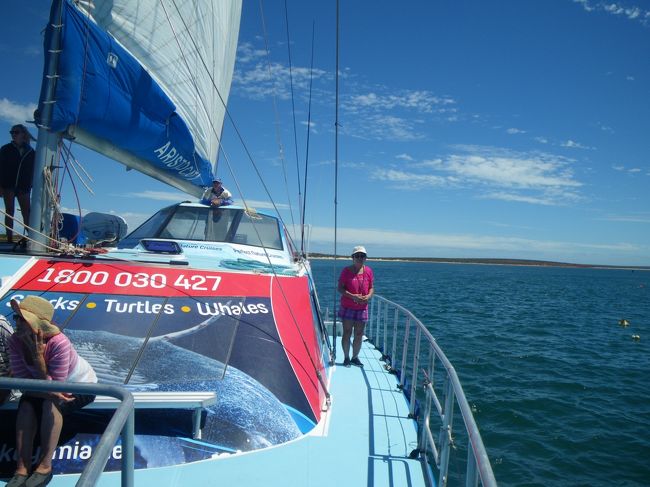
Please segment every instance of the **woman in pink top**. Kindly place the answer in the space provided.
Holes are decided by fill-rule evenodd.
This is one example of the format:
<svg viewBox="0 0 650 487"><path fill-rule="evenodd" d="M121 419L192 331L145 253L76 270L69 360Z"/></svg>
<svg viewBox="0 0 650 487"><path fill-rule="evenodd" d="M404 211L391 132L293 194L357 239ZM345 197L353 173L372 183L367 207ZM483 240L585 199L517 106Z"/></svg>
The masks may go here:
<svg viewBox="0 0 650 487"><path fill-rule="evenodd" d="M79 356L69 340L52 321L54 309L50 302L38 296L28 296L21 302L11 301L12 308L15 313L16 331L9 339L10 368L12 377L75 382L97 382L96 376L92 368L83 358ZM30 487L45 486L52 478L52 457L58 442L63 423L63 416L92 402L96 396L64 393L25 391L21 397L16 420L16 440L17 466L14 476L7 485L11 487L25 486ZM32 471L33 442L38 428L40 428L41 445L41 455Z"/></svg>
<svg viewBox="0 0 650 487"><path fill-rule="evenodd" d="M344 366L348 367L352 364L363 368L363 364L358 358L363 338L364 327L368 320L368 303L374 292L373 282L374 278L372 270L365 263L367 255L366 250L363 246L356 246L352 253L353 264L343 269L339 278L338 291L341 295L340 307L338 315L342 320L343 326L343 332L341 343L344 354ZM349 355L350 339L354 330L354 338L352 348L352 359Z"/></svg>

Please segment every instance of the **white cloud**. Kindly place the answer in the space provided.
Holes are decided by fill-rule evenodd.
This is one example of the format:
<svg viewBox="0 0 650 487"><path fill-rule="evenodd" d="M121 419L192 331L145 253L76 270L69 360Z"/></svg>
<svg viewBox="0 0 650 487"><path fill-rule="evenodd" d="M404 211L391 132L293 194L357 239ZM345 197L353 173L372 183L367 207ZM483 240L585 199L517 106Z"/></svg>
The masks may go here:
<svg viewBox="0 0 650 487"><path fill-rule="evenodd" d="M387 168L378 170L371 174L372 179L392 182L397 188L415 190L430 187L438 187L471 188L479 198L485 198L544 205L560 205L581 199L577 191L583 184L576 180L571 169L572 159L536 151L526 153L484 146L455 146L453 152L439 158L408 164L408 168L403 167L399 170Z"/></svg>
<svg viewBox="0 0 650 487"><path fill-rule="evenodd" d="M294 94L304 97L308 94L311 76L316 84L320 79L327 79L329 75L325 70L297 67L293 67L290 72L289 68L275 62L269 63L260 61L252 65L248 64L257 59L251 56L247 59L239 60L233 78L233 86L231 93L252 99L259 100L276 95L280 99L288 101L291 97L291 87L293 83ZM312 99L327 102L331 97L331 93L321 90L316 85Z"/></svg>
<svg viewBox="0 0 650 487"><path fill-rule="evenodd" d="M563 147L575 149L593 149L593 148L586 146L583 145L575 141L571 140L568 140L560 144Z"/></svg>
<svg viewBox="0 0 650 487"><path fill-rule="evenodd" d="M612 168L613 169L617 171L631 173L629 174L634 174L642 172L643 170L639 168L633 167L635 168L628 168L623 165L617 164L618 165L613 165Z"/></svg>
<svg viewBox="0 0 650 487"><path fill-rule="evenodd" d="M610 3L603 1L581 0L574 0L574 2L581 5L585 11L590 12L605 12L605 13L626 18L629 20L638 21L647 26L650 16L650 11L634 6L624 6L618 3Z"/></svg>
<svg viewBox="0 0 650 487"><path fill-rule="evenodd" d="M38 106L34 103L21 104L10 100L6 98L0 98L0 119L1 119L12 124L17 123L23 123L28 120L33 120L33 115L34 111Z"/></svg>
<svg viewBox="0 0 650 487"><path fill-rule="evenodd" d="M574 180L568 165L571 161L565 158L544 153L519 153L507 150L476 146L465 146L465 153L451 154L445 159L444 170L464 179L504 187L533 188L578 187L582 184Z"/></svg>
<svg viewBox="0 0 650 487"><path fill-rule="evenodd" d="M400 154L396 156L395 155L396 159L399 159L407 161L413 161L414 159L410 155L403 153L405 154Z"/></svg>
<svg viewBox="0 0 650 487"><path fill-rule="evenodd" d="M237 52L237 61L243 63L253 63L265 58L267 53L265 49L255 49L253 45L249 42L244 42L238 45Z"/></svg>
<svg viewBox="0 0 650 487"><path fill-rule="evenodd" d="M614 129L610 127L599 122L597 125L602 131L610 133L614 133Z"/></svg>
<svg viewBox="0 0 650 487"><path fill-rule="evenodd" d="M513 193L499 192L493 192L482 196L482 198L489 199L494 199L499 200L520 202L548 206L553 206L558 205L558 201L554 199L548 198L544 198L528 196Z"/></svg>
<svg viewBox="0 0 650 487"><path fill-rule="evenodd" d="M373 92L349 96L344 100L343 107L352 112L356 112L368 109L379 111L390 110L401 108L414 110L418 112L431 113L439 107L453 104L456 102L449 97L439 97L426 90L403 90L394 94L380 94Z"/></svg>
<svg viewBox="0 0 650 487"><path fill-rule="evenodd" d="M392 182L396 188L403 189L419 189L427 187L432 187L441 186L447 184L446 178L434 175L419 174L415 173L390 169L378 169L370 175L372 179Z"/></svg>
<svg viewBox="0 0 650 487"><path fill-rule="evenodd" d="M146 191L129 193L123 194L124 197L131 198L138 198L147 199L155 201L178 202L190 200L195 201L198 199L189 196L185 193L178 191L154 191L148 190Z"/></svg>
<svg viewBox="0 0 650 487"><path fill-rule="evenodd" d="M426 136L415 127L421 122L410 117L399 117L394 115L375 113L358 117L355 124L342 125L341 132L346 135L362 139L373 140L410 141L423 139Z"/></svg>
<svg viewBox="0 0 650 487"><path fill-rule="evenodd" d="M622 215L611 215L600 218L600 220L609 221L622 222L639 223L650 224L650 214L646 213L644 214Z"/></svg>
<svg viewBox="0 0 650 487"><path fill-rule="evenodd" d="M525 132L527 131L516 128L509 128L505 131L509 134L513 134L512 135L516 134L520 134L527 133Z"/></svg>
<svg viewBox="0 0 650 487"><path fill-rule="evenodd" d="M515 237L500 237L471 234L443 234L406 232L354 227L356 228L337 228L337 240L339 244L356 245L361 240L367 248L378 247L391 249L389 255L412 255L413 250L419 251L420 255L434 255L442 251L452 250L459 254L468 250L477 250L498 255L520 253L539 256L550 253L570 255L575 255L581 252L601 251L623 253L636 253L644 250L637 245L622 243L603 244L546 240L538 240ZM315 226L311 232L311 241L329 245L333 239L332 228Z"/></svg>
<svg viewBox="0 0 650 487"><path fill-rule="evenodd" d="M547 138L538 136L533 139L542 144L548 144L549 142Z"/></svg>

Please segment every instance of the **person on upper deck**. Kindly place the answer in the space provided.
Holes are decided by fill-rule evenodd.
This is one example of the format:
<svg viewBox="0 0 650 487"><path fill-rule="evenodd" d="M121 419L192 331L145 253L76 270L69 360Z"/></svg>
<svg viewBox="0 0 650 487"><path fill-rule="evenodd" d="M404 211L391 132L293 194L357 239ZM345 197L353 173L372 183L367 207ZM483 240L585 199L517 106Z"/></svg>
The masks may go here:
<svg viewBox="0 0 650 487"><path fill-rule="evenodd" d="M70 341L52 321L54 310L53 305L45 299L37 296L28 296L21 302L11 299L11 305L16 323L16 331L9 339L10 368L13 377L34 379L92 383L97 382L96 374L88 362L76 352ZM44 486L52 479L52 458L62 430L64 416L94 401L95 395L25 391L21 397L16 418L16 449L17 463L14 476L7 485L12 487L25 486L29 487ZM34 440L37 430L40 430L41 453L33 465L32 461Z"/></svg>
<svg viewBox="0 0 650 487"><path fill-rule="evenodd" d="M24 225L28 225L30 210L30 193L32 186L35 153L29 142L34 139L25 126L20 123L12 127L10 131L12 141L0 148L0 187L4 201L5 209L5 223L7 242L11 243L13 239L13 234L15 203L16 198L18 201Z"/></svg>
<svg viewBox="0 0 650 487"><path fill-rule="evenodd" d="M348 367L352 364L362 368L363 364L358 357L361 347L365 325L368 320L368 303L374 292L374 276L371 268L365 264L367 256L365 246L355 246L352 252L353 263L342 270L338 283L338 291L341 295L340 308L338 314L343 324L343 332L341 343L344 354L344 366ZM354 337L352 347L352 359L349 353L351 336L354 330Z"/></svg>
<svg viewBox="0 0 650 487"><path fill-rule="evenodd" d="M214 177L212 187L206 189L201 200L201 203L215 207L227 206L233 204L232 195L222 184L222 179Z"/></svg>

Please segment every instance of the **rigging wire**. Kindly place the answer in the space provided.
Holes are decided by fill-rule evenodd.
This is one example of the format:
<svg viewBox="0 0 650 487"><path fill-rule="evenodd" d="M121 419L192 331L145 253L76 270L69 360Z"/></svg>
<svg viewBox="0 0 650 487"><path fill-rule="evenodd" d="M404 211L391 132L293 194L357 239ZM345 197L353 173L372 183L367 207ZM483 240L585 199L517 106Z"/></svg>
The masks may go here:
<svg viewBox="0 0 650 487"><path fill-rule="evenodd" d="M171 0L174 5L188 37L191 42L198 59L201 61L214 89L224 108L225 116L227 116L243 149L255 172L279 219L284 224L285 223L265 182L249 149L218 88L215 81L204 60L197 45L195 40L191 34L187 25L181 15L175 0ZM181 44L175 31L170 18L164 5L161 3L167 19L174 34L174 38L180 49ZM229 171L234 180L245 206L249 207L245 202L243 194L235 176L231 165L228 163ZM186 65L188 64L187 59L183 56L183 60ZM225 151L222 144L222 151L227 160ZM196 82L194 83L195 89L197 89ZM214 133L215 127L211 124ZM287 236L291 241L291 235Z"/></svg>
<svg viewBox="0 0 650 487"><path fill-rule="evenodd" d="M333 344L331 352L331 363L334 364L336 357L337 327L337 292L338 288L337 283L336 262L338 254L337 249L338 211L338 139L339 117L339 22L339 0L336 0L336 34L335 53L336 51L335 74L335 163L334 186L334 250L333 271L334 275L333 304L334 313L333 320Z"/></svg>
<svg viewBox="0 0 650 487"><path fill-rule="evenodd" d="M237 128L224 100L216 85L194 40L183 18L179 14L179 17L192 43L197 54L210 78L214 88L224 107L224 110L232 124L246 153L254 168L262 185L265 189L278 216L282 220L278 210L262 177L245 143L241 134ZM324 379L311 354L308 346L289 303L288 299L282 286L278 285L281 293L292 318L292 322L298 331L303 346L310 361L314 371L329 402L330 395ZM232 166L226 152L223 151L224 156L230 172L247 209L247 213L250 217L249 211L242 192ZM160 2L165 13L168 22L174 33L174 37L180 48L180 43L164 3ZM277 279L278 276L276 272L272 261L268 253L266 246L261 245L267 260L273 271L273 276ZM263 242L256 225L253 226L260 242ZM175 0L171 0L178 13L180 13L176 4ZM187 66L187 59L183 55L183 59Z"/></svg>
<svg viewBox="0 0 650 487"><path fill-rule="evenodd" d="M298 189L298 199L299 211L302 207L302 195L300 179L299 159L298 154L297 137L296 114L294 97L293 80L292 60L291 53L291 42L289 30L289 25L287 0L284 1L285 12L285 19L287 43L290 85L293 121L294 143ZM300 213L299 218L302 223L303 220L303 215ZM301 252L303 251L302 244L301 246Z"/></svg>
<svg viewBox="0 0 650 487"><path fill-rule="evenodd" d="M314 43L315 23L313 20L312 27L312 40L311 57L310 76L309 97L306 145L305 167L304 176L304 192L303 205L301 215L302 215L301 226L301 254L306 257L305 246L305 221L307 192L308 170L311 125L311 107L312 95L313 73L314 49Z"/></svg>
<svg viewBox="0 0 650 487"><path fill-rule="evenodd" d="M279 155L281 162L283 175L288 202L293 231L296 235L296 231L294 217L294 211L288 182L284 149L282 142L280 127L280 118L277 103L277 97L276 86L273 82L273 77L270 58L270 51L263 7L263 0L259 0L262 27L264 36L263 35L265 46L268 72L271 83L273 96L272 97L274 111L276 140L279 148Z"/></svg>

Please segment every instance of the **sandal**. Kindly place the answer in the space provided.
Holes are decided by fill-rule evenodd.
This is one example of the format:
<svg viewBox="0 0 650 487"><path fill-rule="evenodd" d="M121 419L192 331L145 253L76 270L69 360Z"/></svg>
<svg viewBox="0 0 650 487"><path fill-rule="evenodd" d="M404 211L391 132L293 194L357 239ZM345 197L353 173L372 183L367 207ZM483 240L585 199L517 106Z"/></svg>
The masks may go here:
<svg viewBox="0 0 650 487"><path fill-rule="evenodd" d="M43 473L35 472L29 477L24 485L27 487L43 487L47 485L51 481L53 477L53 472L51 471L47 473Z"/></svg>
<svg viewBox="0 0 650 487"><path fill-rule="evenodd" d="M29 476L28 475L20 474L15 474L6 485L5 487L24 487Z"/></svg>

